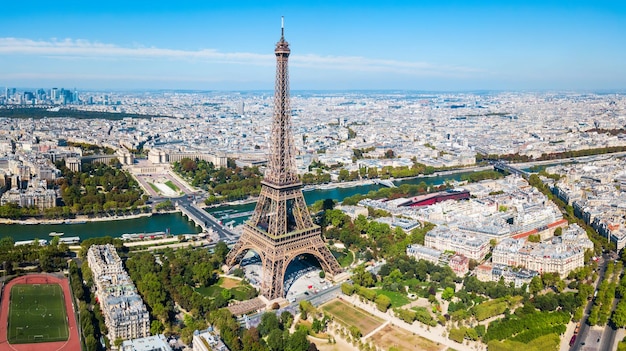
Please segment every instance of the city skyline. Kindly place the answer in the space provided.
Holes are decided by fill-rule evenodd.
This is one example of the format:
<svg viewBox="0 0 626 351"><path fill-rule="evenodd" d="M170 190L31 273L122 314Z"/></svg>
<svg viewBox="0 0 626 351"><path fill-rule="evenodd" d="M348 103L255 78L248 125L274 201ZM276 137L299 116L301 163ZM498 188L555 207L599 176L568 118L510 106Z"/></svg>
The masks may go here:
<svg viewBox="0 0 626 351"><path fill-rule="evenodd" d="M496 2L422 2L415 4L399 2L383 5L373 2L316 3L308 4L257 2L194 4L166 4L109 2L106 7L71 2L63 6L37 1L27 8L17 3L6 4L0 16L0 86L19 87L42 87L63 86L81 89L112 89L271 90L273 82L273 62L272 45L280 37L280 17L285 15L285 36L292 46L292 90L398 89L454 91L463 90L617 90L626 88L626 49L618 43L626 32L626 5L615 2L516 2L503 5Z"/></svg>

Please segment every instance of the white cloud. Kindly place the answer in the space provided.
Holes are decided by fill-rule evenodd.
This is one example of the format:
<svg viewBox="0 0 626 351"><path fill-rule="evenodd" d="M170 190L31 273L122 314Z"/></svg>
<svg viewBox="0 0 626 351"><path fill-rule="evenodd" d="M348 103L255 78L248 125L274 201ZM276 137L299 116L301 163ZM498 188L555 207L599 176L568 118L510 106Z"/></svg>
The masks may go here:
<svg viewBox="0 0 626 351"><path fill-rule="evenodd" d="M21 55L69 60L89 59L94 60L164 60L171 60L222 63L261 66L274 65L274 55L242 52L227 53L212 49L192 50L183 50L136 46L132 47L125 47L79 39L52 39L48 41L17 38L0 38L0 55ZM386 59L374 59L356 56L323 56L312 54L291 55L290 62L292 66L314 69L351 71L356 72L378 72L417 76L464 77L475 75L482 71L467 67L439 65L425 62L402 61Z"/></svg>

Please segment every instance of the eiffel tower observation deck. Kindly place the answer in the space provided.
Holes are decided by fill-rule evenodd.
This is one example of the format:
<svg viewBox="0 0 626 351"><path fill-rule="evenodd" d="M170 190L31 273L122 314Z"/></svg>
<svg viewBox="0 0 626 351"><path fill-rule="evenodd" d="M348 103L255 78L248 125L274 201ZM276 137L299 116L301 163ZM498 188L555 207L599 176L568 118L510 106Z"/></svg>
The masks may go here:
<svg viewBox="0 0 626 351"><path fill-rule="evenodd" d="M275 47L276 65L276 73L274 103L274 113L272 123L268 166L265 173L259 198L251 218L244 224L241 237L226 257L226 264L231 267L239 262L248 251L252 250L260 256L262 265L261 294L270 300L285 297L284 285L285 272L290 262L300 255L307 254L314 256L319 262L323 270L331 277L341 272L341 267L325 244L321 236L321 228L313 223L302 193L302 184L296 172L295 159L295 148L293 138L289 91L288 58L291 52L288 43L284 37L284 25L281 25L281 37Z"/></svg>

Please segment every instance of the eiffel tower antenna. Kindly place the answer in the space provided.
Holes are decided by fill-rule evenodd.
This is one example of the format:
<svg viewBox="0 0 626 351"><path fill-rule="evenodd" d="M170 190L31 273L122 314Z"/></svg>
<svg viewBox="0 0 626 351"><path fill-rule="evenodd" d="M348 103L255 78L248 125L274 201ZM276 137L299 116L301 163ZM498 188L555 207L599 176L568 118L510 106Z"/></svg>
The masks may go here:
<svg viewBox="0 0 626 351"><path fill-rule="evenodd" d="M291 115L289 92L288 59L290 52L289 44L284 38L284 18L281 18L281 38L275 45L276 69L274 104L274 113L272 123L268 164L257 204L251 218L244 224L241 237L228 254L225 264L231 267L238 263L248 250L253 250L261 257L262 269L261 294L270 300L285 297L285 272L290 262L300 255L307 254L314 256L319 262L323 270L331 277L341 273L341 267L323 241L320 227L313 223L302 193L302 184L296 172L295 159L295 149L291 126L292 122Z"/></svg>

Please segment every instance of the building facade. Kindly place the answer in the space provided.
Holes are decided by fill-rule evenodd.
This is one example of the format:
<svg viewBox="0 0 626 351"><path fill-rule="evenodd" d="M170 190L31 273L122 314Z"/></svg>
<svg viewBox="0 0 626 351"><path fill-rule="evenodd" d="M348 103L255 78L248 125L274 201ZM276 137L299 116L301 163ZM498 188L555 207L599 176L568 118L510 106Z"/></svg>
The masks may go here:
<svg viewBox="0 0 626 351"><path fill-rule="evenodd" d="M534 243L528 242L524 239L516 239L508 238L503 240L494 248L492 256L492 263L496 264L512 266L518 266L541 273L555 272L562 276L566 276L569 272L584 265L584 248L577 245L570 245L557 240L550 242Z"/></svg>
<svg viewBox="0 0 626 351"><path fill-rule="evenodd" d="M452 230L445 228L438 227L428 232L425 237L425 246L442 251L452 251L478 261L482 260L489 251L490 247L489 238L484 236L466 233L465 232Z"/></svg>
<svg viewBox="0 0 626 351"><path fill-rule="evenodd" d="M92 271L96 289L96 295L101 307L108 333L109 340L113 341L119 339L126 340L146 337L150 335L150 321L148 312L132 281L124 269L120 258L113 245L92 245L88 251L87 258L89 266Z"/></svg>
<svg viewBox="0 0 626 351"><path fill-rule="evenodd" d="M407 255L413 257L417 260L421 260L420 259L428 261L434 264L439 264L439 262L442 252L438 250L416 244L408 246L406 251Z"/></svg>

